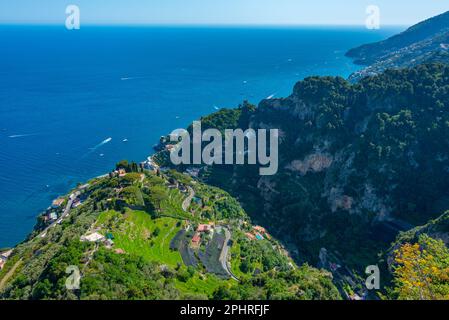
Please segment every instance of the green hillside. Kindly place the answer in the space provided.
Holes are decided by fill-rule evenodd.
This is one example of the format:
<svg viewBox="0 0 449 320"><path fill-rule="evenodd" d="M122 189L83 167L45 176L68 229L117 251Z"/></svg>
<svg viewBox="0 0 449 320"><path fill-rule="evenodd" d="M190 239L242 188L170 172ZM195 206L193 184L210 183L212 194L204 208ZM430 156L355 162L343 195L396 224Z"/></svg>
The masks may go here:
<svg viewBox="0 0 449 320"><path fill-rule="evenodd" d="M73 200L74 205L67 213L63 205L58 209L50 209L58 215L58 220L50 221L45 218L48 212L42 215L32 235L14 249L0 275L0 297L4 299L255 299L339 299L340 295L333 284L330 274L307 266L297 267L279 243L267 234L260 241L248 236L255 233L247 215L236 201L227 193L217 188L208 186L176 172L152 172L121 162L117 168L125 167L128 172L114 172L104 177L95 179L71 192L77 197L65 196L64 205ZM81 277L79 289L69 290L65 285L70 274L65 271L70 265L80 270ZM194 243L194 235L199 235L199 243Z"/></svg>

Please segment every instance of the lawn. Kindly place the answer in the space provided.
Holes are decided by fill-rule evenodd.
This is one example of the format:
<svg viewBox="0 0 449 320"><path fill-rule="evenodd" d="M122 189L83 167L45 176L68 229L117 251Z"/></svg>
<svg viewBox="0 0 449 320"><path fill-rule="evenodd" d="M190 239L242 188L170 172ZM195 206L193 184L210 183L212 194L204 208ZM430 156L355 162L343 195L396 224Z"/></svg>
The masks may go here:
<svg viewBox="0 0 449 320"><path fill-rule="evenodd" d="M130 254L138 255L149 261L154 261L176 267L178 263L183 263L179 252L170 250L170 241L182 227L176 225L181 220L165 217L152 220L148 213L141 211L136 211L128 209L124 215L113 211L108 211L101 214L97 221L97 225L102 225L105 233L110 231L114 237L115 248L119 248Z"/></svg>
<svg viewBox="0 0 449 320"><path fill-rule="evenodd" d="M183 211L182 207L182 203L187 196L183 194L177 189L168 189L167 193L168 193L167 197L164 200L161 205L161 214L166 215L183 218L190 218L193 216L189 213Z"/></svg>

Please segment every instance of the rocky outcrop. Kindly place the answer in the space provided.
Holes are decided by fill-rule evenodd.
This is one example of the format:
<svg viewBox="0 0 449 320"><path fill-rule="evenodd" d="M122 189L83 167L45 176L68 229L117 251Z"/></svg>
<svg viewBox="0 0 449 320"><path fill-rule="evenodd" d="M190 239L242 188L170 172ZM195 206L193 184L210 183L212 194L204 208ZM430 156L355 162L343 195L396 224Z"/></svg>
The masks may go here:
<svg viewBox="0 0 449 320"><path fill-rule="evenodd" d="M284 168L288 170L299 172L301 175L305 175L309 172L318 173L316 172L321 172L325 170L331 166L333 161L333 157L328 154L315 153L307 156L304 160L294 160Z"/></svg>

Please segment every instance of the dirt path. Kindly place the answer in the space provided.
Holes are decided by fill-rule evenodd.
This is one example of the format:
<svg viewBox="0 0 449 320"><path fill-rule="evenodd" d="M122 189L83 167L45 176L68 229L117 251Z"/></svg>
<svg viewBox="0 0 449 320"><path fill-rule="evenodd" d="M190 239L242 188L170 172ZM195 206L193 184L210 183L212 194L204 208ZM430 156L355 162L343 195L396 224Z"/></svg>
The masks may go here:
<svg viewBox="0 0 449 320"><path fill-rule="evenodd" d="M14 265L6 274L0 282L0 291L2 290L8 281L13 275L18 267L19 267L22 262L22 259L19 259Z"/></svg>

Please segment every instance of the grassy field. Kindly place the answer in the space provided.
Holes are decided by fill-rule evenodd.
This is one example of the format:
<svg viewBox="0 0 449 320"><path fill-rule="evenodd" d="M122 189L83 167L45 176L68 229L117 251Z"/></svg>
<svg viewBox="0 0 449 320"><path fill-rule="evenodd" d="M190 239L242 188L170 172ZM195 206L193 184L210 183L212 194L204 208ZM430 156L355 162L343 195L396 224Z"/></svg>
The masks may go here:
<svg viewBox="0 0 449 320"><path fill-rule="evenodd" d="M138 255L149 261L156 261L173 267L182 262L179 252L171 251L169 247L171 240L182 227L177 225L180 221L172 218L164 217L153 220L148 213L141 211L128 210L123 215L114 211L108 211L101 214L96 225L102 225L105 232L111 232L114 237L115 248L119 248L130 254Z"/></svg>
<svg viewBox="0 0 449 320"><path fill-rule="evenodd" d="M192 218L192 214L183 211L182 207L182 203L187 196L183 194L177 189L170 189L167 191L168 195L161 205L162 209L160 214L167 215L176 217L187 218Z"/></svg>
<svg viewBox="0 0 449 320"><path fill-rule="evenodd" d="M230 251L231 257L230 263L232 272L236 277L240 278L245 275L240 269L241 260L240 259L240 246L238 242L234 242L232 246Z"/></svg>

